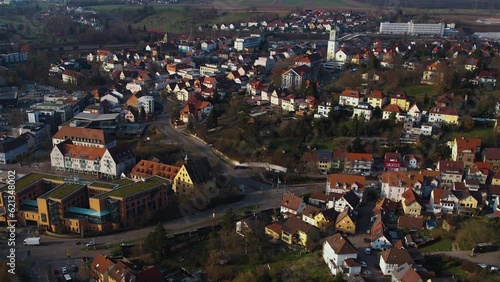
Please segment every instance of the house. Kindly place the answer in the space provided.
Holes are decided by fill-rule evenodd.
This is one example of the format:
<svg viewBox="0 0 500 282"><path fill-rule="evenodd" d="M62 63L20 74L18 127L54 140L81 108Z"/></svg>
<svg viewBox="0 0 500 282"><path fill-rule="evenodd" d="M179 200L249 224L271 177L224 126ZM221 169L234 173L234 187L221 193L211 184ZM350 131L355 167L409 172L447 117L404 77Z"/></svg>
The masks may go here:
<svg viewBox="0 0 500 282"><path fill-rule="evenodd" d="M441 185L450 187L453 182L462 182L465 171L465 167L463 161L448 161L442 160L438 162L437 170L440 172Z"/></svg>
<svg viewBox="0 0 500 282"><path fill-rule="evenodd" d="M187 102L183 108L180 112L180 116L179 119L186 123L193 119L198 120L196 121L201 121L207 118L213 109L213 105L207 101L198 100L194 96L189 98Z"/></svg>
<svg viewBox="0 0 500 282"><path fill-rule="evenodd" d="M347 155L347 151L344 149L334 149L332 152L333 155L332 160L332 167L335 171L336 170L340 169L346 159Z"/></svg>
<svg viewBox="0 0 500 282"><path fill-rule="evenodd" d="M500 185L500 169L498 169L493 175L491 180L491 184L494 185Z"/></svg>
<svg viewBox="0 0 500 282"><path fill-rule="evenodd" d="M291 215L285 223L282 228L281 240L285 242L290 245L295 244L302 246L308 250L312 250L318 241L319 239L319 229L316 227L303 221L299 218Z"/></svg>
<svg viewBox="0 0 500 282"><path fill-rule="evenodd" d="M485 162L491 163L492 167L495 169L496 169L500 168L500 148L485 148L482 153L482 158L484 163Z"/></svg>
<svg viewBox="0 0 500 282"><path fill-rule="evenodd" d="M344 174L330 174L327 179L326 188L326 194L335 193L344 194L350 191L354 191L354 192L358 197L360 202L363 198L363 196L365 189L365 182L366 180L364 176Z"/></svg>
<svg viewBox="0 0 500 282"><path fill-rule="evenodd" d="M357 250L347 237L342 236L340 233L338 233L331 236L327 237L323 245L322 256L331 273L335 276L339 273L345 273L343 266L345 261L350 259L353 260L357 260L357 256L358 254ZM348 273L351 275L355 275L360 273ZM361 271L361 269L358 270Z"/></svg>
<svg viewBox="0 0 500 282"><path fill-rule="evenodd" d="M397 225L398 229L406 229L413 232L413 231L417 231L423 228L424 226L424 220L423 216L404 215L400 215L398 218Z"/></svg>
<svg viewBox="0 0 500 282"><path fill-rule="evenodd" d="M344 169L344 173L354 173L358 174L367 175L371 174L373 170L373 155L364 153L348 153L345 160Z"/></svg>
<svg viewBox="0 0 500 282"><path fill-rule="evenodd" d="M383 95L382 91L378 90L372 90L370 93L369 97L368 95L368 103L374 108L379 107L381 110L383 106L384 106L386 102Z"/></svg>
<svg viewBox="0 0 500 282"><path fill-rule="evenodd" d="M391 241L392 237L390 235L388 230L382 220L380 219L381 220L376 220L370 230L370 232L371 248L375 250L384 250L388 249L393 248L393 245Z"/></svg>
<svg viewBox="0 0 500 282"><path fill-rule="evenodd" d="M370 120L372 116L373 108L369 103L364 102L360 102L353 110L352 118L354 118L356 117L361 120L368 121Z"/></svg>
<svg viewBox="0 0 500 282"><path fill-rule="evenodd" d="M496 71L491 71L481 70L474 80L469 81L475 85L477 85L483 87L488 87L495 88L497 80L498 74Z"/></svg>
<svg viewBox="0 0 500 282"><path fill-rule="evenodd" d="M316 52L314 53L300 57L295 60L295 66L299 66L304 65L308 66L309 68L313 68L319 65L323 60L323 58L321 54Z"/></svg>
<svg viewBox="0 0 500 282"><path fill-rule="evenodd" d="M274 239L278 240L281 238L282 230L282 225L276 222L272 223L272 224L265 226L265 234L273 238Z"/></svg>
<svg viewBox="0 0 500 282"><path fill-rule="evenodd" d="M77 84L79 79L82 73L72 70L67 69L62 72L62 82L64 83Z"/></svg>
<svg viewBox="0 0 500 282"><path fill-rule="evenodd" d="M300 89L305 82L314 78L314 72L311 68L306 65L302 65L295 67L283 72L281 76L281 82L282 87L286 89L293 90Z"/></svg>
<svg viewBox="0 0 500 282"><path fill-rule="evenodd" d="M286 217L293 215L298 216L296 215L301 215L306 207L306 205L304 202L302 198L290 193L286 193L283 198L281 202L281 206L280 210L282 214Z"/></svg>
<svg viewBox="0 0 500 282"><path fill-rule="evenodd" d="M391 275L392 272L397 269L402 265L406 263L410 265L415 264L409 253L407 249L389 249L384 251L380 254L380 258L379 265L381 270L384 275Z"/></svg>
<svg viewBox="0 0 500 282"><path fill-rule="evenodd" d="M330 208L330 209L320 211L315 217L314 220L315 222L314 226L315 226L321 230L322 232L326 232L333 231L335 227L335 223L338 215L338 213L334 208Z"/></svg>
<svg viewBox="0 0 500 282"><path fill-rule="evenodd" d="M157 162L145 160L140 160L132 169L130 173L132 179L136 179L138 180L147 178L153 176L157 175L168 179L173 181L180 169L180 167L164 164Z"/></svg>
<svg viewBox="0 0 500 282"><path fill-rule="evenodd" d="M398 106L402 111L406 111L409 109L410 103L408 100L404 91L399 90L392 94L390 98L390 104Z"/></svg>
<svg viewBox="0 0 500 282"><path fill-rule="evenodd" d="M414 189L408 189L402 194L402 198L401 203L402 201L402 207L405 214L406 215L420 216L422 208L418 200L418 197L413 190Z"/></svg>
<svg viewBox="0 0 500 282"><path fill-rule="evenodd" d="M339 97L339 105L343 106L347 106L356 107L363 99L358 90L351 90L347 89L342 92Z"/></svg>
<svg viewBox="0 0 500 282"><path fill-rule="evenodd" d="M330 171L331 167L332 169L333 156L332 151L318 151L318 169L325 172Z"/></svg>
<svg viewBox="0 0 500 282"><path fill-rule="evenodd" d="M424 282L424 281L421 277L411 265L407 263L405 263L401 265L396 269L391 272L391 282ZM432 282L430 278L427 282Z"/></svg>
<svg viewBox="0 0 500 282"><path fill-rule="evenodd" d="M206 157L198 159L192 160L187 160L187 158L174 178L172 189L175 194L182 197L191 198L201 195L211 195L216 192L215 178L212 174L212 168L207 158Z"/></svg>
<svg viewBox="0 0 500 282"><path fill-rule="evenodd" d="M423 159L422 155L406 154L403 158L403 168L404 166L408 170L420 169L423 164Z"/></svg>
<svg viewBox="0 0 500 282"><path fill-rule="evenodd" d="M444 74L440 72L439 68L441 63L440 61L436 61L427 66L423 73L422 79L421 82L423 84L434 85L442 81Z"/></svg>
<svg viewBox="0 0 500 282"><path fill-rule="evenodd" d="M468 58L465 63L465 66L464 66L467 71L473 71L477 69L479 63L479 59L473 58Z"/></svg>
<svg viewBox="0 0 500 282"><path fill-rule="evenodd" d="M450 146L452 151L451 153L451 157L453 161L462 161L467 168L473 165L475 160L476 154L480 153L481 145L481 138L468 138L462 137L460 138L455 138L454 141L450 142L449 146Z"/></svg>
<svg viewBox="0 0 500 282"><path fill-rule="evenodd" d="M459 124L458 119L459 119L459 115L457 109L452 107L440 107L434 106L429 112L429 116L428 121L431 123L436 123L441 124L439 123L450 124Z"/></svg>
<svg viewBox="0 0 500 282"><path fill-rule="evenodd" d="M430 199L431 209L434 214L449 214L453 213L457 210L457 206L459 199L453 194L451 190L439 189L440 188L432 190Z"/></svg>
<svg viewBox="0 0 500 282"><path fill-rule="evenodd" d="M389 216L394 215L399 206L398 203L387 198L382 198L382 199L376 202L375 206L372 211L375 215L380 214L383 216Z"/></svg>
<svg viewBox="0 0 500 282"><path fill-rule="evenodd" d="M396 122L401 121L402 121L405 119L405 115L403 114L401 110L397 105L393 104L388 104L383 110L383 112L382 119L387 120L392 118L393 117L394 117Z"/></svg>
<svg viewBox="0 0 500 282"><path fill-rule="evenodd" d="M335 201L335 205L334 208L337 212L341 212L345 210L345 208L348 208L353 211L356 211L360 203L360 199L353 190L350 190L350 191L346 193L339 199Z"/></svg>
<svg viewBox="0 0 500 282"><path fill-rule="evenodd" d="M422 111L418 104L416 103L415 103L409 107L407 114L406 119L411 121L414 124L418 125L421 123L422 117Z"/></svg>
<svg viewBox="0 0 500 282"><path fill-rule="evenodd" d="M386 152L384 158L384 170L387 171L400 171L401 165L402 167L401 154L397 152Z"/></svg>
<svg viewBox="0 0 500 282"><path fill-rule="evenodd" d="M486 184L489 175L491 174L492 170L492 163L488 162L475 162L473 166L469 168L468 169L465 179L468 180L477 180L479 184Z"/></svg>
<svg viewBox="0 0 500 282"><path fill-rule="evenodd" d="M345 210L340 213L337 217L335 224L335 227L338 232L349 233L354 235L356 231L356 217L349 208L346 208Z"/></svg>
<svg viewBox="0 0 500 282"><path fill-rule="evenodd" d="M418 172L384 172L379 178L381 181L381 198L386 198L398 202L403 199L403 193L410 189L416 192L417 195L427 195L430 190L437 187L438 183L437 177L438 173L431 171L420 171Z"/></svg>
<svg viewBox="0 0 500 282"><path fill-rule="evenodd" d="M325 117L325 118L329 116L329 115L332 110L332 99L324 101L323 102L319 104L317 110L318 110L317 115L317 117L315 114L315 118L319 118Z"/></svg>
<svg viewBox="0 0 500 282"><path fill-rule="evenodd" d="M302 220L305 222L314 226L316 226L315 224L315 220L316 216L322 211L319 208L311 205L306 205L306 206L302 214Z"/></svg>

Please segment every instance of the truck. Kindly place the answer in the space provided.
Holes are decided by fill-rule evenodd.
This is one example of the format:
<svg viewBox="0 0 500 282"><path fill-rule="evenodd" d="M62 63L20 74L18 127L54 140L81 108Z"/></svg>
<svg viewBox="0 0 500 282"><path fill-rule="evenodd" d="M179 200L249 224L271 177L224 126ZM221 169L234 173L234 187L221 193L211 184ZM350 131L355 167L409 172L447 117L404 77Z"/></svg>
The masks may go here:
<svg viewBox="0 0 500 282"><path fill-rule="evenodd" d="M31 237L33 238L28 238L24 239L23 244L29 246L33 246L40 245L40 239L42 238L38 237Z"/></svg>

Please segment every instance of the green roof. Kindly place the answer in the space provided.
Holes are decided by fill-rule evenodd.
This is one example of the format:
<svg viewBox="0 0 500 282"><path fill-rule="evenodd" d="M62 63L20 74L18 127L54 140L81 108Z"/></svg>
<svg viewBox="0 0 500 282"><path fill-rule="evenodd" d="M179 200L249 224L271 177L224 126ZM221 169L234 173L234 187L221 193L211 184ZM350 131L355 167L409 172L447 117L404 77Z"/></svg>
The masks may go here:
<svg viewBox="0 0 500 282"><path fill-rule="evenodd" d="M148 178L143 181L141 180L136 182L132 182L131 184L120 187L112 191L95 196L98 198L113 197L124 198L129 196L143 191L161 184L170 183L172 182L165 178L158 176L153 176Z"/></svg>
<svg viewBox="0 0 500 282"><path fill-rule="evenodd" d="M123 178L125 179L121 179L113 182L113 183L118 185L120 186L124 186L129 184L134 183L134 181L129 179Z"/></svg>
<svg viewBox="0 0 500 282"><path fill-rule="evenodd" d="M65 183L61 185L60 185L48 192L41 196L41 198L45 198L45 199L49 198L58 199L62 199L79 188L84 186L85 185L77 184L73 184Z"/></svg>
<svg viewBox="0 0 500 282"><path fill-rule="evenodd" d="M111 189L116 187L117 185L116 183L100 182L94 182L88 185L89 186L93 187L104 188Z"/></svg>
<svg viewBox="0 0 500 282"><path fill-rule="evenodd" d="M63 182L65 177L61 176L54 175L41 173L30 173L21 178L16 180L15 187L15 191L17 192L23 189L41 179L59 181ZM5 191L7 188L7 184L0 189L1 191Z"/></svg>

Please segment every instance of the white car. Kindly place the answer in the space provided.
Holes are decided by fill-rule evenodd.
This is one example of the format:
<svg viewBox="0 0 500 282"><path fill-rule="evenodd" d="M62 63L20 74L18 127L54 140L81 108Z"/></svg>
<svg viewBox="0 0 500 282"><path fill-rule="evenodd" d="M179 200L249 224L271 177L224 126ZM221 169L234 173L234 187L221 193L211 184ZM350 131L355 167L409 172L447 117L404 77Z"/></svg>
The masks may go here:
<svg viewBox="0 0 500 282"><path fill-rule="evenodd" d="M96 245L95 242L92 241L92 242L87 243L86 246L87 247L95 246Z"/></svg>
<svg viewBox="0 0 500 282"><path fill-rule="evenodd" d="M62 267L61 270L62 274L67 274L68 272L66 267Z"/></svg>
<svg viewBox="0 0 500 282"><path fill-rule="evenodd" d="M362 261L360 261L361 266L363 267L367 267L367 266L366 262Z"/></svg>
<svg viewBox="0 0 500 282"><path fill-rule="evenodd" d="M485 269L489 266L486 264L480 263L477 265L484 269Z"/></svg>
<svg viewBox="0 0 500 282"><path fill-rule="evenodd" d="M373 275L371 271L370 270L366 270L362 273L365 274L367 276L372 276Z"/></svg>
<svg viewBox="0 0 500 282"><path fill-rule="evenodd" d="M367 255L371 255L372 253L372 252L371 248L365 248L365 254Z"/></svg>

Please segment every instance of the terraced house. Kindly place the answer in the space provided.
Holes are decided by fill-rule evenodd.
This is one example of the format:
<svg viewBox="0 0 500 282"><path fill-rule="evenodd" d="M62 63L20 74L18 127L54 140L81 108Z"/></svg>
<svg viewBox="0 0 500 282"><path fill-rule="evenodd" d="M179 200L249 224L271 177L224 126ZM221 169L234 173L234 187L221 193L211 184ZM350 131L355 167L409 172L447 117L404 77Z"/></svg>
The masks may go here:
<svg viewBox="0 0 500 282"><path fill-rule="evenodd" d="M19 208L16 217L20 225L37 224L42 229L58 233L72 233L97 232L116 229L127 226L134 226L145 222L155 212L168 206L168 191L171 187L171 181L163 177L155 176L136 181L125 179L114 182L87 182L72 178L66 178L55 175L36 173L31 173L17 180L16 187L16 203ZM3 186L0 190L1 199L0 206L5 208L7 204L7 187ZM5 215L0 220L6 221Z"/></svg>

